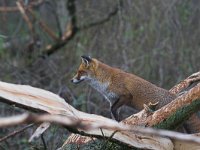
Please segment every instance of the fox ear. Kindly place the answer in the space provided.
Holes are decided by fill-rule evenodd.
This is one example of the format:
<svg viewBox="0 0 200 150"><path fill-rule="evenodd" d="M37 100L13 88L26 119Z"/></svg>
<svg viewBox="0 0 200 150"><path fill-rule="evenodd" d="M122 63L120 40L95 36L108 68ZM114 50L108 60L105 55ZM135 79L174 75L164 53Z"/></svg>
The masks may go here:
<svg viewBox="0 0 200 150"><path fill-rule="evenodd" d="M90 63L92 60L93 59L89 56L81 56L82 62L82 63L86 65L86 67L88 67Z"/></svg>

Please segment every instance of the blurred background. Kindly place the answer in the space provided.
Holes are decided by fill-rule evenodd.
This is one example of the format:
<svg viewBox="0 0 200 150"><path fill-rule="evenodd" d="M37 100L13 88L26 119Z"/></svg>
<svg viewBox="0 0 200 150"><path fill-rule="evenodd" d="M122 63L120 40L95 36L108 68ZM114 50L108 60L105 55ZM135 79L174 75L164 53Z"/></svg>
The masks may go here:
<svg viewBox="0 0 200 150"><path fill-rule="evenodd" d="M89 55L98 59L114 67L117 67L142 77L161 87L168 89L192 73L199 71L200 65L200 0L170 0L166 1L154 0L149 1L141 0L54 0L0 0L0 80L2 81L20 84L26 84L48 90L60 95L70 104L82 111L99 114L110 118L109 104L101 95L85 84L73 85L70 81L81 62L80 55ZM35 126L12 138L0 143L0 149L45 149L41 139L40 138L32 143L28 143L28 139L36 128ZM43 134L48 149L53 150L61 146L68 136L68 132L56 125L52 125L50 129ZM0 102L0 116L9 116L25 112L25 110L4 104ZM0 138L23 127L21 126L13 128L0 129ZM132 110L128 109L122 109L120 114L124 117L131 114Z"/></svg>

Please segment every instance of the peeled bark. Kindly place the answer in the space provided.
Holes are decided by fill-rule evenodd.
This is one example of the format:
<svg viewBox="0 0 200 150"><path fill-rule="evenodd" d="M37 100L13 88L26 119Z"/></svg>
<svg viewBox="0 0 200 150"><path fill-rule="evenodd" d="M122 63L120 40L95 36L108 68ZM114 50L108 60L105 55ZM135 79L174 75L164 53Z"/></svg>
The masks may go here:
<svg viewBox="0 0 200 150"><path fill-rule="evenodd" d="M187 91L167 105L152 113L145 109L139 113L132 116L119 123L113 120L97 115L85 113L77 110L68 104L61 98L51 92L29 86L12 84L0 82L0 93L1 101L14 104L20 107L26 108L37 111L50 113L52 115L25 115L12 118L0 118L0 127L25 123L30 123L34 122L38 123L47 122L57 123L63 125L72 132L87 136L98 138L97 145L102 145L106 147L124 148L129 149L136 147L146 149L174 149L172 148L181 149L177 144L190 144L191 140L196 143L190 146L197 146L200 142L200 138L194 135L184 135L179 133L169 132L138 127L132 125L155 126L165 128L172 128L173 126L177 126L194 112L198 110L200 103L197 99L200 98L200 84L195 84L192 88L188 88L189 86L194 84L198 79L200 73L196 73L179 84L172 89L171 92L177 91L179 92L188 87ZM82 143L95 142L89 137L85 137ZM86 145L86 147L93 146L90 144ZM82 136L78 136L78 140L82 138ZM65 143L69 144L69 138ZM193 81L190 83L186 81Z"/></svg>

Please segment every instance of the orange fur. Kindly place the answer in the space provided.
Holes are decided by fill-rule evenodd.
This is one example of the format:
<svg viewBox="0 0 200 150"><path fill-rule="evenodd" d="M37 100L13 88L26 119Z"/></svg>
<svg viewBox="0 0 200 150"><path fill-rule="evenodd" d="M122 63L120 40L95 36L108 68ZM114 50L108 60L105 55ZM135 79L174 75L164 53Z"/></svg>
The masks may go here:
<svg viewBox="0 0 200 150"><path fill-rule="evenodd" d="M79 68L77 73L72 80L72 82L77 83L84 80L87 82L109 100L111 104L111 112L113 117L117 120L119 119L117 113L118 108L123 105L127 105L139 110L143 109L143 104L156 103L158 102L157 108L161 107L173 100L177 96L172 94L168 91L157 86L133 74L128 73L116 68L111 67L101 62L96 59L84 56L82 58L82 62Z"/></svg>
<svg viewBox="0 0 200 150"><path fill-rule="evenodd" d="M89 84L99 92L110 102L111 114L114 119L119 120L117 111L122 105L126 105L134 108L139 111L139 110L143 109L143 105L146 104L148 105L149 103L154 104L158 103L155 108L157 109L169 103L178 96L175 95L170 93L170 92L155 85L133 74L128 73L116 68L107 65L101 62L96 59L85 56L82 56L82 62L76 74L72 80L72 82L77 83L84 81ZM199 129L200 122L199 118L196 113L192 116L185 124L184 122L185 130L190 133L200 132L200 127Z"/></svg>

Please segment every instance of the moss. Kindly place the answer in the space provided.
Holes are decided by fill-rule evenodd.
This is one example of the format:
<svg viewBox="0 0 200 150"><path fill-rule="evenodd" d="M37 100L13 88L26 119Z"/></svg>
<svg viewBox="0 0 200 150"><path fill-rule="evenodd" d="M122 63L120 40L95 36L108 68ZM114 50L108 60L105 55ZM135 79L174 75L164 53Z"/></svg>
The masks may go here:
<svg viewBox="0 0 200 150"><path fill-rule="evenodd" d="M168 118L162 122L154 126L155 128L164 129L168 129L170 130L175 129L179 126L186 120L194 113L198 111L200 107L200 100L197 100L191 103L191 104L184 107L175 112L175 113Z"/></svg>
<svg viewBox="0 0 200 150"><path fill-rule="evenodd" d="M76 149L87 150L123 150L121 149L126 150L136 150L135 148L131 148L123 144L121 145L122 144L117 144L113 142L110 142L106 140L98 140L100 139L89 142L86 144L79 145L75 144L71 144L65 145L63 149L61 150L72 150Z"/></svg>

